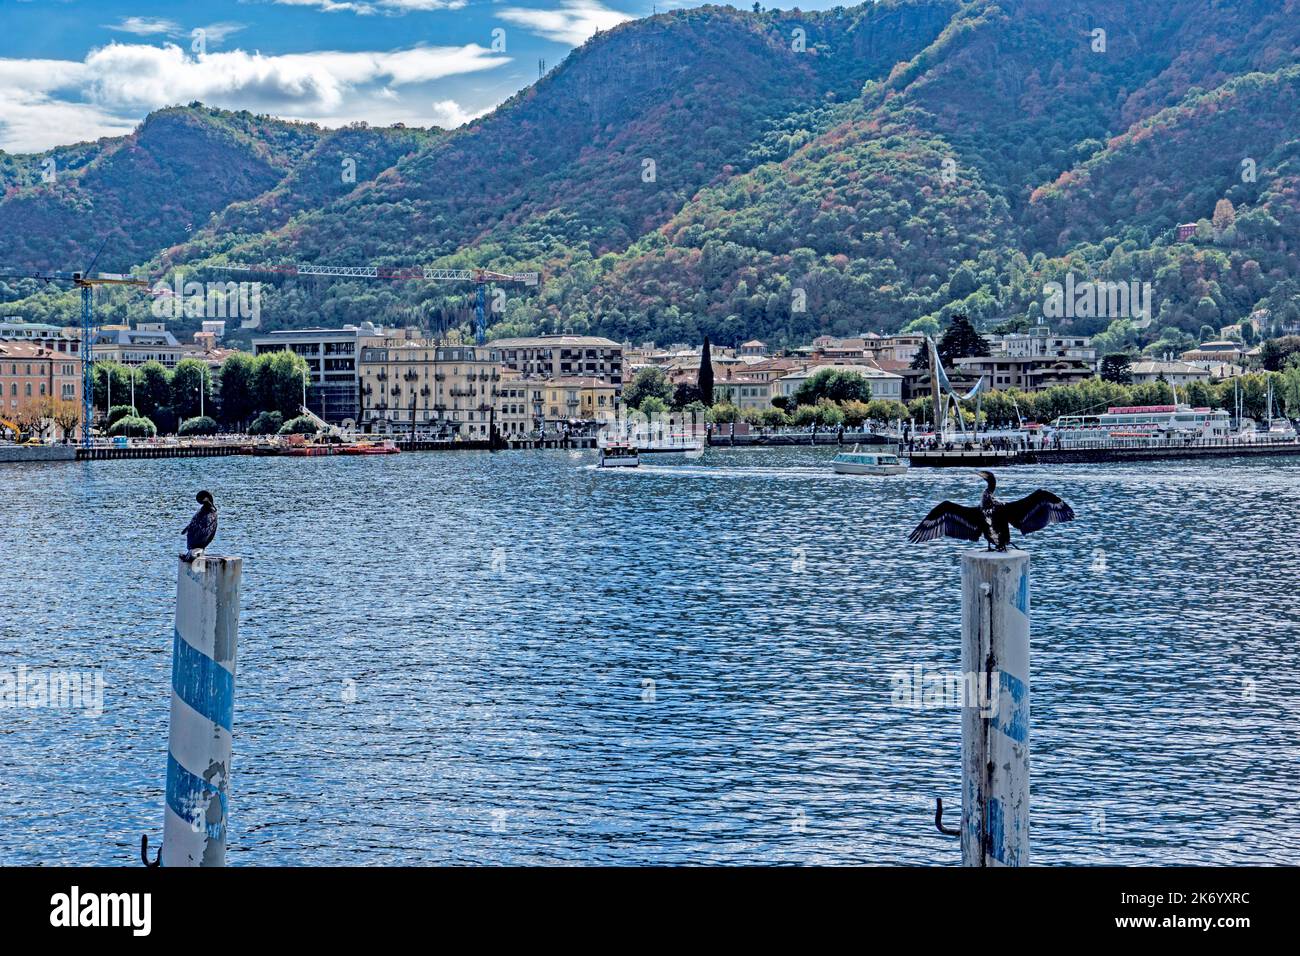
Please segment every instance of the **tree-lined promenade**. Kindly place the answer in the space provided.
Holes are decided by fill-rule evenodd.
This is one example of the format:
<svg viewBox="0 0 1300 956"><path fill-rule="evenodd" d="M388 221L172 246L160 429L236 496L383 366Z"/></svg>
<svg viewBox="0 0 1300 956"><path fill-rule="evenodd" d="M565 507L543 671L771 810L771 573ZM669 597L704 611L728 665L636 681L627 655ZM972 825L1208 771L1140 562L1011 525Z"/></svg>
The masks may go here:
<svg viewBox="0 0 1300 956"><path fill-rule="evenodd" d="M1114 406L1187 404L1196 407L1236 409L1239 398L1245 416L1261 420L1269 416L1267 405L1270 381L1277 411L1292 417L1300 417L1300 357L1289 362L1283 371L1251 373L1215 382L1174 386L1163 380L1136 385L1094 377L1076 384L1057 386L1033 393L1014 389L985 391L979 401L981 424L991 427L1013 427L1026 422L1050 423L1063 415L1099 414ZM807 379L791 398L775 397L770 408L740 408L725 402L706 406L696 398L682 402L683 387L673 388L660 368L641 369L627 387L624 398L627 407L651 416L671 412L693 413L715 423L745 422L760 428L790 427L855 428L869 422L882 426L905 419L919 424L933 421L933 401L927 396L905 403L872 398L869 381L853 371L826 366ZM974 425L976 401L964 402L963 413L968 424Z"/></svg>
<svg viewBox="0 0 1300 956"><path fill-rule="evenodd" d="M252 434L316 429L308 420L299 418L308 368L303 358L290 352L280 351L257 356L246 353L231 354L215 371L197 359L183 359L170 371L154 360L133 368L113 362L99 362L95 364L94 405L105 417L102 423L109 434L144 437L159 434L203 435L223 431L248 431Z"/></svg>

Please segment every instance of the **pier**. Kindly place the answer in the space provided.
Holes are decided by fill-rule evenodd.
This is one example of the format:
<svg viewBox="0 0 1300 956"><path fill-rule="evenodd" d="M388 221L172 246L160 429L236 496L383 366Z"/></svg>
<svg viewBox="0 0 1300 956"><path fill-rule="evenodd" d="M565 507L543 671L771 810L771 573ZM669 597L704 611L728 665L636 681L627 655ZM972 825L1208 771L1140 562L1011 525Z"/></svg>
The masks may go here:
<svg viewBox="0 0 1300 956"><path fill-rule="evenodd" d="M251 450L252 445L245 442L236 443L212 443L185 445L96 446L76 448L76 460L99 460L215 457L241 454Z"/></svg>

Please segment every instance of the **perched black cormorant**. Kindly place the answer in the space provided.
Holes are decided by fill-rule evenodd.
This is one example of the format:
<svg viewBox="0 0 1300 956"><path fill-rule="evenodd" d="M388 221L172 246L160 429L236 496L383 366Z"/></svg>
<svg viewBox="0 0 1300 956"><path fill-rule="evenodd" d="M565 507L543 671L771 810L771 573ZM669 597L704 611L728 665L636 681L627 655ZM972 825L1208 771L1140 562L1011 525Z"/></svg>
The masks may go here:
<svg viewBox="0 0 1300 956"><path fill-rule="evenodd" d="M180 556L183 561L191 562L202 553L215 537L218 521L216 508L211 493L202 489L195 497L201 506L183 532L186 536L187 552Z"/></svg>
<svg viewBox="0 0 1300 956"><path fill-rule="evenodd" d="M988 542L989 550L1006 551L1010 540L1009 526L1014 526L1023 534L1029 534L1053 524L1074 520L1075 515L1071 507L1053 493L1040 489L1019 500L1005 503L994 497L996 478L990 471L976 471L987 483L979 507L970 507L946 501L933 508L909 536L909 542L917 543L945 536L972 541L984 537Z"/></svg>

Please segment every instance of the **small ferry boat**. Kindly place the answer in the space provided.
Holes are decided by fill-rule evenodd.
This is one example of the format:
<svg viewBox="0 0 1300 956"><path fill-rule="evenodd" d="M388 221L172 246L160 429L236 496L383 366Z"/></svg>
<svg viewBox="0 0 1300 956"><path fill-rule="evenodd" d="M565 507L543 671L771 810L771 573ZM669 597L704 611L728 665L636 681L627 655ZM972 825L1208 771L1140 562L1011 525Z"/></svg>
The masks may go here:
<svg viewBox="0 0 1300 956"><path fill-rule="evenodd" d="M908 467L893 453L871 452L861 452L856 444L851 452L843 452L835 456L832 463L833 471L839 474L866 475L895 475L905 473Z"/></svg>
<svg viewBox="0 0 1300 956"><path fill-rule="evenodd" d="M603 468L626 467L638 467L640 463L638 448L628 443L610 443L600 447L600 456L599 467Z"/></svg>

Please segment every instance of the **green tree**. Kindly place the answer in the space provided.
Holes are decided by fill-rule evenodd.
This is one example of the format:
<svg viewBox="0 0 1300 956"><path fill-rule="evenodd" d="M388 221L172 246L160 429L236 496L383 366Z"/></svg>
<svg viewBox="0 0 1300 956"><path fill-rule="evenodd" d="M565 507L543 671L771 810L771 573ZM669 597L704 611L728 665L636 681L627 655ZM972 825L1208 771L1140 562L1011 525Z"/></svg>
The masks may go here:
<svg viewBox="0 0 1300 956"><path fill-rule="evenodd" d="M951 367L953 360L959 358L988 356L990 352L988 344L979 334L965 314L958 313L953 316L949 326L938 343L938 354L945 367Z"/></svg>
<svg viewBox="0 0 1300 956"><path fill-rule="evenodd" d="M1261 345L1260 362L1265 371L1280 371L1285 368L1290 357L1295 354L1300 354L1300 336L1286 336L1267 340Z"/></svg>
<svg viewBox="0 0 1300 956"><path fill-rule="evenodd" d="M222 421L229 425L239 426L247 422L259 411L257 385L257 364L254 357L244 352L238 352L229 356L222 364L220 372L220 409Z"/></svg>
<svg viewBox="0 0 1300 956"><path fill-rule="evenodd" d="M640 409L645 399L652 397L659 399L666 406L673 397L673 389L662 369L654 366L638 370L623 391L623 403L630 409Z"/></svg>
<svg viewBox="0 0 1300 956"><path fill-rule="evenodd" d="M94 404L96 409L108 408L110 404L110 390L112 403L119 404L130 401L131 394L130 383L131 371L128 367L116 362L108 361L97 361L94 366Z"/></svg>
<svg viewBox="0 0 1300 956"><path fill-rule="evenodd" d="M156 425L147 417L126 416L119 419L109 430L109 434L115 436L123 435L131 437L153 437L157 432Z"/></svg>
<svg viewBox="0 0 1300 956"><path fill-rule="evenodd" d="M216 433L218 425L214 419L205 415L187 419L181 423L178 429L178 435L182 436L201 435L211 435Z"/></svg>
<svg viewBox="0 0 1300 956"><path fill-rule="evenodd" d="M115 405L110 408L107 417L106 424L110 427L124 417L139 417L139 412L135 407L130 405Z"/></svg>
<svg viewBox="0 0 1300 956"><path fill-rule="evenodd" d="M1280 375L1280 384L1275 387L1277 391L1278 399L1283 405L1287 416L1293 418L1300 418L1300 361L1288 365Z"/></svg>
<svg viewBox="0 0 1300 956"><path fill-rule="evenodd" d="M804 427L810 426L818 422L819 418L819 414L817 406L813 405L801 405L796 408L791 416L791 421L795 426Z"/></svg>
<svg viewBox="0 0 1300 956"><path fill-rule="evenodd" d="M1103 380L1118 384L1128 385L1132 383L1131 363L1127 353L1112 353L1104 357L1100 369L1100 376Z"/></svg>
<svg viewBox="0 0 1300 956"><path fill-rule="evenodd" d="M258 405L265 411L279 411L286 421L297 416L302 406L304 380L308 373L306 361L300 356L285 349L256 356Z"/></svg>
<svg viewBox="0 0 1300 956"><path fill-rule="evenodd" d="M188 358L180 361L173 370L171 377L171 397L169 403L179 417L183 420L197 416L202 412L212 411L212 374L205 363L197 359ZM202 401L200 401L200 390L202 390Z"/></svg>
<svg viewBox="0 0 1300 956"><path fill-rule="evenodd" d="M669 410L669 405L665 400L656 395L650 395L643 398L637 410L647 416L652 416L666 414Z"/></svg>
<svg viewBox="0 0 1300 956"><path fill-rule="evenodd" d="M824 398L838 403L853 401L865 403L871 401L871 388L867 380L859 373L828 366L820 369L802 383L796 391L794 398L797 405L814 405Z"/></svg>
<svg viewBox="0 0 1300 956"><path fill-rule="evenodd" d="M845 423L846 418L844 410L836 403L827 399L820 399L815 406L816 414L816 419L819 425L830 428L836 428Z"/></svg>
<svg viewBox="0 0 1300 956"><path fill-rule="evenodd" d="M171 402L171 376L160 362L155 360L144 363L136 369L135 403L142 417L157 421L160 412L168 408Z"/></svg>
<svg viewBox="0 0 1300 956"><path fill-rule="evenodd" d="M248 427L249 434L260 435L277 434L283 423L283 417L280 412L276 411L269 412L263 411L256 416Z"/></svg>
<svg viewBox="0 0 1300 956"><path fill-rule="evenodd" d="M849 427L857 428L871 418L871 403L852 400L841 405L844 416L844 421Z"/></svg>
<svg viewBox="0 0 1300 956"><path fill-rule="evenodd" d="M964 300L979 289L979 284L973 272L969 267L962 265L953 275L949 284L949 299L953 301Z"/></svg>
<svg viewBox="0 0 1300 956"><path fill-rule="evenodd" d="M296 417L284 422L279 430L279 434L285 435L294 434L315 434L318 430L318 426L312 419L305 415Z"/></svg>
<svg viewBox="0 0 1300 956"><path fill-rule="evenodd" d="M710 412L710 417L713 422L718 423L733 423L741 420L741 415L740 410L733 404L724 402L713 405Z"/></svg>
<svg viewBox="0 0 1300 956"><path fill-rule="evenodd" d="M697 387L687 382L681 382L676 385L673 394L671 405L674 409L684 409L693 404L698 402L702 405Z"/></svg>

